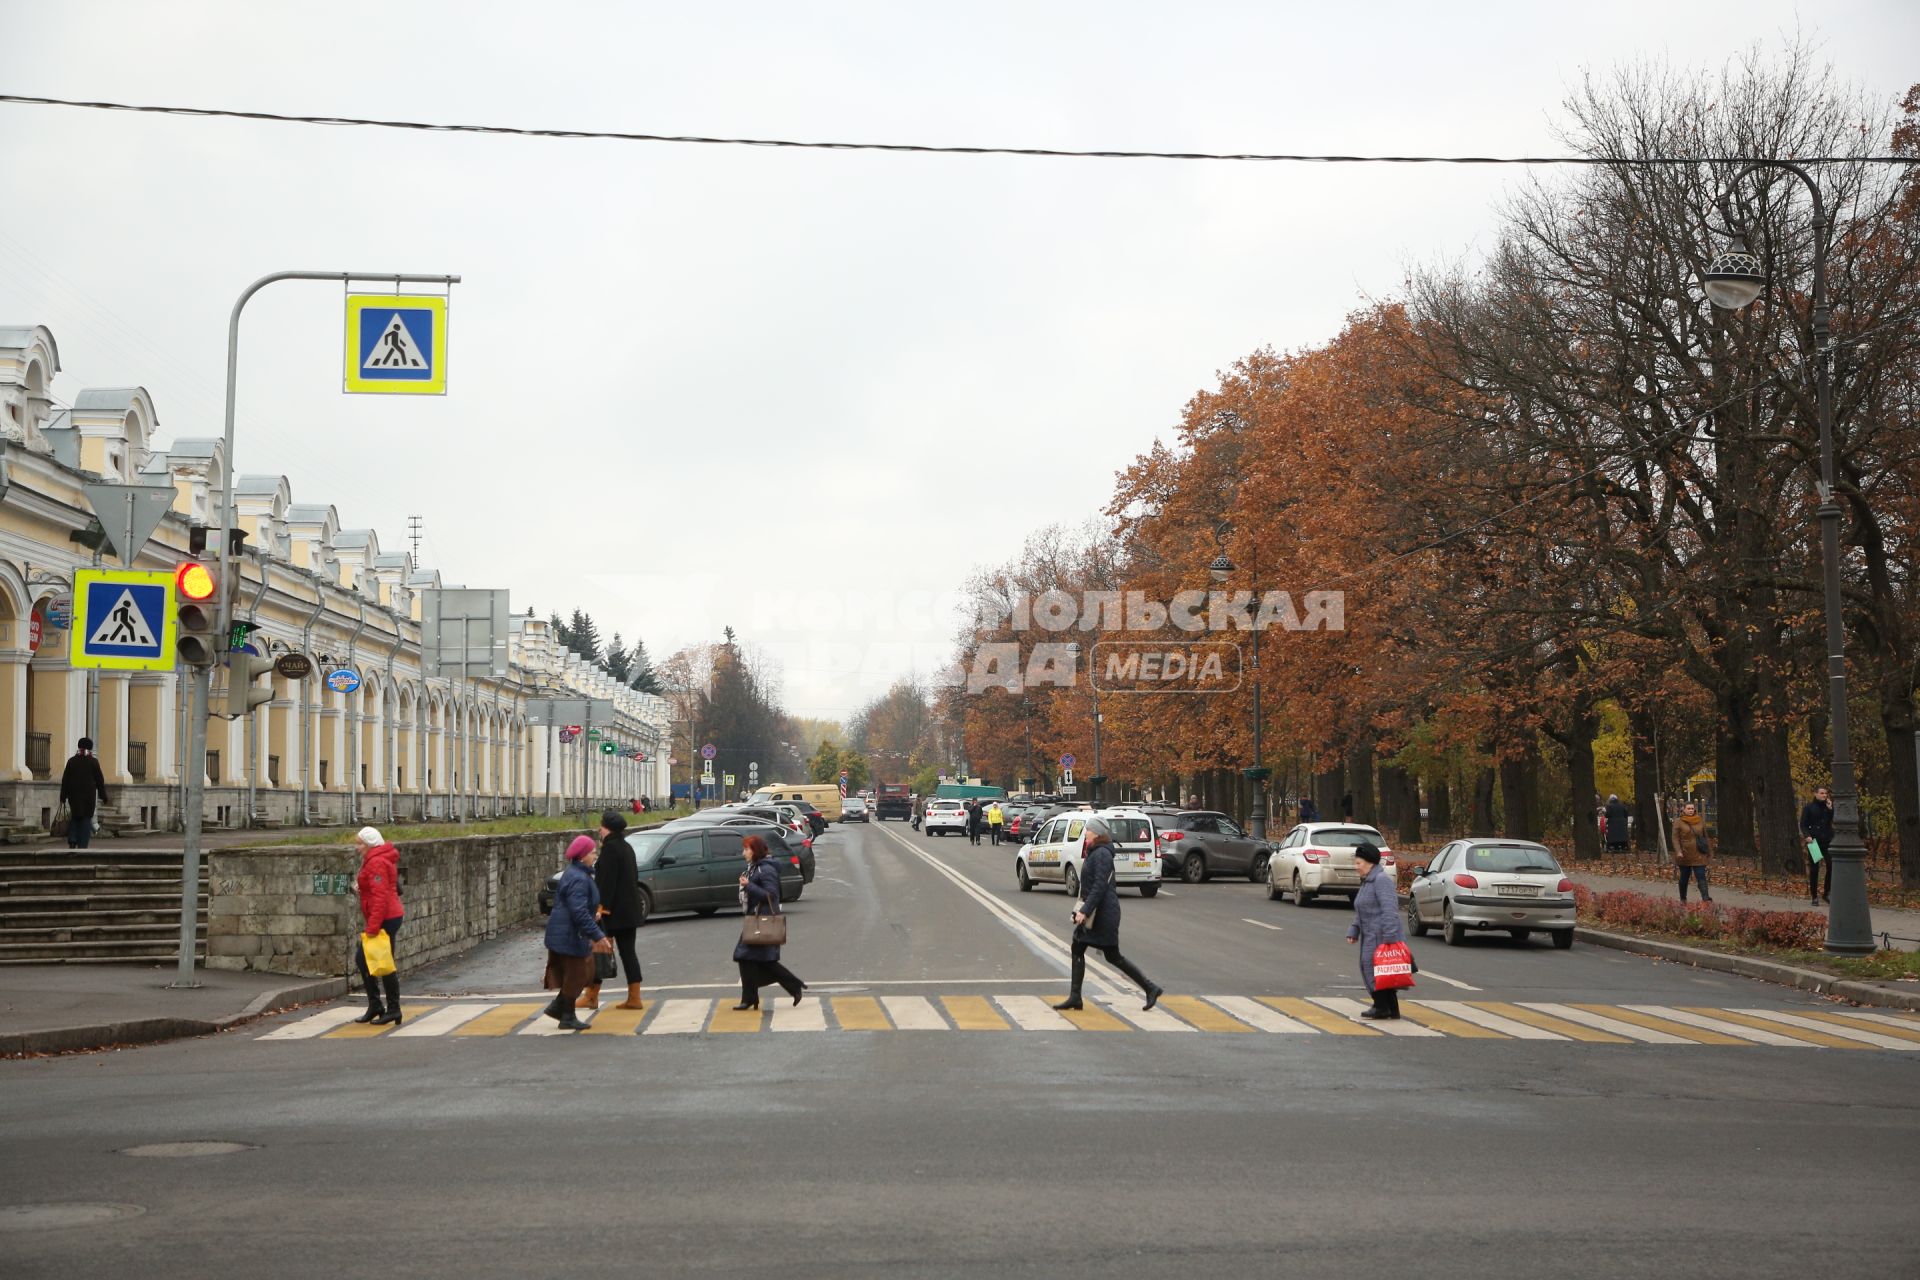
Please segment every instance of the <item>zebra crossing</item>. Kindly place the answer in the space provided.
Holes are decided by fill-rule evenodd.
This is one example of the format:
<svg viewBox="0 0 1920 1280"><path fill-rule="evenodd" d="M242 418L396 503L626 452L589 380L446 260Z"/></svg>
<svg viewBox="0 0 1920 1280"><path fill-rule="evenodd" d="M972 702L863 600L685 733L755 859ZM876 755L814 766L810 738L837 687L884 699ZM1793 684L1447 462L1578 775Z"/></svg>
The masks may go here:
<svg viewBox="0 0 1920 1280"><path fill-rule="evenodd" d="M1055 1010L1046 998L1029 994L884 995L828 994L793 1005L784 1000L761 1010L737 1011L724 999L677 997L649 1000L641 1010L604 1006L577 1014L589 1035L654 1037L782 1033L999 1032L1130 1032L1539 1041L1626 1045L1765 1046L1845 1050L1920 1051L1920 1018L1845 1007L1777 1009L1480 1000L1402 1001L1401 1021L1360 1022L1363 1003L1351 998L1167 994L1151 1012L1130 1003L1088 1003L1084 1010ZM354 1022L360 1007L346 1003L294 1020L253 1038L262 1041L287 1041L572 1035L543 1015L544 998L404 1002L404 1023L396 1027Z"/></svg>

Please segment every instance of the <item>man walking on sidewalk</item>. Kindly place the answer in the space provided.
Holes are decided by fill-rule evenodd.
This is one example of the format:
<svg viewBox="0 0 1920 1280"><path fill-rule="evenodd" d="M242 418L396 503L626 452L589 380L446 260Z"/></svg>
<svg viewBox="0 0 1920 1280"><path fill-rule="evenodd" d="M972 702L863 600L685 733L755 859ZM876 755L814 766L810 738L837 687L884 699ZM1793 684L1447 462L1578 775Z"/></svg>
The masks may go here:
<svg viewBox="0 0 1920 1280"><path fill-rule="evenodd" d="M1803 809L1799 819L1803 842L1813 847L1807 850L1809 898L1810 903L1830 901L1831 863L1828 853L1833 839L1834 810L1829 787L1822 786L1815 788L1814 797ZM1825 872L1823 886L1820 882L1823 866ZM1819 851L1817 859L1813 854L1814 847Z"/></svg>
<svg viewBox="0 0 1920 1280"><path fill-rule="evenodd" d="M1681 817L1675 820L1672 831L1674 861L1678 872L1679 899L1684 903L1687 899L1690 880L1697 881L1702 902L1711 902L1707 873L1711 852L1711 843L1706 833L1705 823L1693 803L1686 803Z"/></svg>
<svg viewBox="0 0 1920 1280"><path fill-rule="evenodd" d="M94 742L88 736L78 740L78 749L65 765L58 799L69 809L66 837L69 850L89 848L95 818L96 798L103 804L108 800L103 774L98 760L93 754Z"/></svg>

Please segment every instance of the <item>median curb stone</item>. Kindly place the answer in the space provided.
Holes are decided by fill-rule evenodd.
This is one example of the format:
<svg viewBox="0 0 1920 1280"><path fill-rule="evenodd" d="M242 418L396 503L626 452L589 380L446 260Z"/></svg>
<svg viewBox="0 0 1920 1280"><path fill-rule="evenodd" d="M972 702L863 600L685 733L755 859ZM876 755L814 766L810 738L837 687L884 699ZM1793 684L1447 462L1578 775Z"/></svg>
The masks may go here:
<svg viewBox="0 0 1920 1280"><path fill-rule="evenodd" d="M94 1024L46 1028L0 1034L0 1056L70 1052L121 1046L141 1045L212 1034L253 1018L304 1003L344 995L348 987L345 977L294 982L256 995L239 1013L212 1019L165 1017L128 1019Z"/></svg>
<svg viewBox="0 0 1920 1280"><path fill-rule="evenodd" d="M1751 956L1732 954L1629 934L1609 932L1581 926L1576 929L1577 939L1595 945L1648 955L1714 971L1734 974L1844 999L1863 1005L1920 1011L1920 983L1911 991L1898 989L1892 985L1848 979L1805 968Z"/></svg>

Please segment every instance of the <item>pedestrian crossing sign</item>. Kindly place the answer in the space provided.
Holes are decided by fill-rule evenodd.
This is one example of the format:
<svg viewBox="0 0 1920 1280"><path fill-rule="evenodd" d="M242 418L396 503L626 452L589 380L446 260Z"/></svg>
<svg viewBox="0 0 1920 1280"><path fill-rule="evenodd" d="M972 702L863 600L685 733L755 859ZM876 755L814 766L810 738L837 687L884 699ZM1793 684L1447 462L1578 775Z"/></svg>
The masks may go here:
<svg viewBox="0 0 1920 1280"><path fill-rule="evenodd" d="M74 623L70 631L69 663L72 667L120 670L172 670L175 664L174 574L170 572L83 570L74 575Z"/></svg>
<svg viewBox="0 0 1920 1280"><path fill-rule="evenodd" d="M345 391L357 393L446 394L447 321L447 297L438 295L348 294L347 301L345 347Z"/></svg>

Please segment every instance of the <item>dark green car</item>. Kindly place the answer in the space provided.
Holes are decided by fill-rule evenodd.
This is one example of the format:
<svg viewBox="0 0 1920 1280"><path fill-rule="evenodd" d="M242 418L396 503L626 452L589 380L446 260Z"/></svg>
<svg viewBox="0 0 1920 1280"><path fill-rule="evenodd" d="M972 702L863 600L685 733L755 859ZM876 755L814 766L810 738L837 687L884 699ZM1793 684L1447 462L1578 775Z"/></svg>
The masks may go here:
<svg viewBox="0 0 1920 1280"><path fill-rule="evenodd" d="M746 835L758 833L768 841L771 857L781 871L782 903L796 901L803 892L803 878L798 856L770 830L703 825L680 828L672 826L628 833L628 842L635 852L640 890L640 924L653 914L689 912L706 915L739 908L739 877L746 865L742 850ZM553 874L539 898L542 912L549 912L560 873Z"/></svg>

